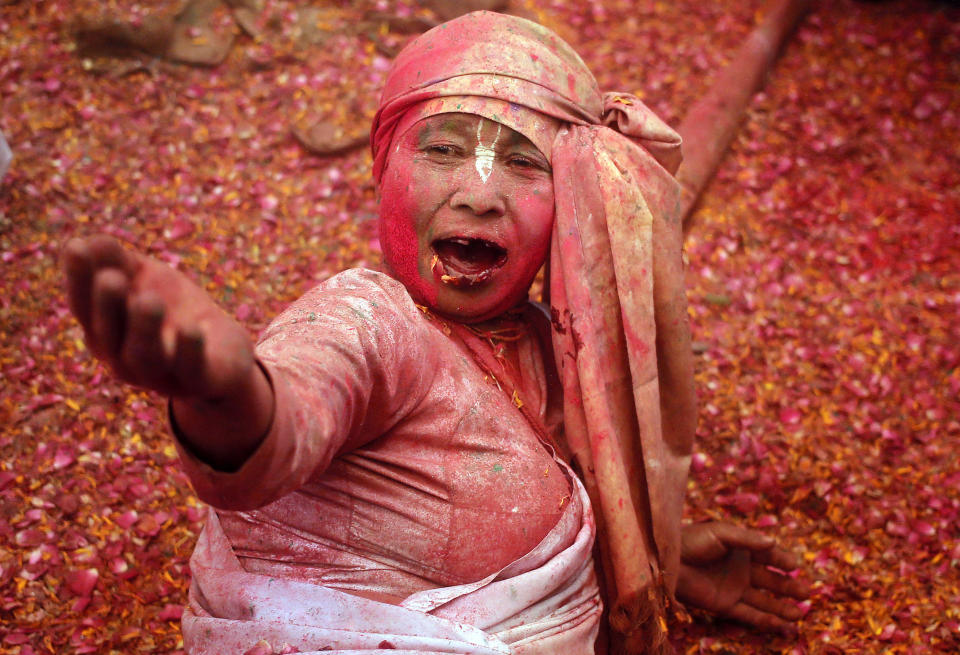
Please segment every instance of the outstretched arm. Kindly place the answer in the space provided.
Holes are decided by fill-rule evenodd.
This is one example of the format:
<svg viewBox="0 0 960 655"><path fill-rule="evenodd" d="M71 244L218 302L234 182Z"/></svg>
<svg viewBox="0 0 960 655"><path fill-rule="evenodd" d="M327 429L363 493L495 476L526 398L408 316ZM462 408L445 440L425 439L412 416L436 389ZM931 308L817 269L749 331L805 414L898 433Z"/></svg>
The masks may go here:
<svg viewBox="0 0 960 655"><path fill-rule="evenodd" d="M126 249L109 236L70 240L63 251L63 264L70 308L83 327L89 349L107 364L120 380L171 397L174 417L188 446L207 463L220 470L235 470L254 452L270 426L274 401L269 381L254 359L252 343L245 329L221 309L205 291L182 274L150 257Z"/></svg>
<svg viewBox="0 0 960 655"><path fill-rule="evenodd" d="M795 630L793 623L803 615L794 601L808 598L809 588L805 582L790 577L787 573L802 566L797 557L778 547L774 539L757 531L723 522L684 525L682 534L681 567L676 593L678 598L687 605L708 611L761 629L789 633Z"/></svg>

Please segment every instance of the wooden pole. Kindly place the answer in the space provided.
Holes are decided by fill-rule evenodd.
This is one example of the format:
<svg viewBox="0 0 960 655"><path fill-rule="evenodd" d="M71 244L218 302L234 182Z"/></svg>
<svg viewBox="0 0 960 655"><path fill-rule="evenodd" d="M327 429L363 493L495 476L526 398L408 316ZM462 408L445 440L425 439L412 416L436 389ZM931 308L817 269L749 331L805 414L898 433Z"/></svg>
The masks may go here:
<svg viewBox="0 0 960 655"><path fill-rule="evenodd" d="M773 0L763 20L751 33L730 62L719 74L708 91L689 111L677 129L683 140L684 160L676 175L682 187L681 210L685 231L689 230L692 213L701 194L715 173L724 154L736 134L745 111L753 95L762 88L767 74L785 42L812 4L812 0Z"/></svg>

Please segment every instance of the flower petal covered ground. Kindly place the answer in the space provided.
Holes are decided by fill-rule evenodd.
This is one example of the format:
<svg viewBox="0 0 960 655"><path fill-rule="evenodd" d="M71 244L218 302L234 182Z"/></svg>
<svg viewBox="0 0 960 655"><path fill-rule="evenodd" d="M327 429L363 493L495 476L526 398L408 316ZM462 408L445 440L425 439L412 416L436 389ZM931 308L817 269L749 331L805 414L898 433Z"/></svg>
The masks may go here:
<svg viewBox="0 0 960 655"><path fill-rule="evenodd" d="M364 138L384 76L401 44L437 18L430 10L405 2L315 3L49 0L0 3L0 126L15 153L12 167L0 186L0 379L0 651L14 653L171 653L182 649L178 621L189 583L187 561L203 518L166 434L163 402L117 383L92 359L64 302L57 254L69 236L107 231L190 273L256 334L288 301L341 268L379 264L375 195ZM960 8L935 2L839 2L820 3L803 23L748 112L741 132L695 214L687 245L701 418L689 495L689 518L726 518L765 529L804 555L817 585L796 639L764 636L703 617L678 618L671 627L680 653L947 653L960 651L960 450L960 162ZM530 0L513 6L557 29L575 45L605 88L635 92L675 126L763 13L760 0L575 2ZM176 16L177 47L136 44L105 51L78 39L78 26L107 15L121 26L154 25L156 16ZM191 67L182 58L215 51L223 63Z"/></svg>

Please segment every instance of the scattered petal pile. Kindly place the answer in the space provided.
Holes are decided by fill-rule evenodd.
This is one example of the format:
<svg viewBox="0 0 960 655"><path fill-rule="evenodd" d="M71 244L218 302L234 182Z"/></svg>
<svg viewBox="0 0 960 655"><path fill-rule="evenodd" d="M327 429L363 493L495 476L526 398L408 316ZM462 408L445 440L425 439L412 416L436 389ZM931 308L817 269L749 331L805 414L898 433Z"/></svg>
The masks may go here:
<svg viewBox="0 0 960 655"><path fill-rule="evenodd" d="M390 59L411 36L437 21L437 12L408 0L329 4L276 0L228 2L50 0L0 3L0 126L15 153L12 168L0 185L0 379L0 649L11 654L181 652L178 622L189 583L187 561L204 517L166 435L163 402L113 381L88 353L60 291L59 250L70 235L107 231L190 273L255 333L290 300L339 269L379 264L375 192L363 142ZM678 618L671 627L680 653L947 653L960 651L960 521L960 319L960 8L931 2L840 2L820 3L789 44L694 218L686 249L702 412L689 496L690 519L725 518L764 528L804 555L817 586L796 639L764 636L702 617ZM635 92L675 126L760 17L760 0L699 2L529 0L509 6L562 32L595 71L603 88ZM180 54L227 44L220 65L194 67L175 60L170 50L93 51L77 39L78 26L105 16L125 27L176 15Z"/></svg>

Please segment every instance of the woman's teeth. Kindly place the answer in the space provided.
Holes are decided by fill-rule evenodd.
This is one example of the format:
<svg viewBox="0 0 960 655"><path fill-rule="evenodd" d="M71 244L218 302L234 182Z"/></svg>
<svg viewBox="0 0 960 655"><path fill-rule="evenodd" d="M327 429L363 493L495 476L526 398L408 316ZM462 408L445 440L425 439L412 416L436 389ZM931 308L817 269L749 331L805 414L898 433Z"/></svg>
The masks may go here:
<svg viewBox="0 0 960 655"><path fill-rule="evenodd" d="M430 267L443 283L453 286L474 286L485 281L507 261L507 250L496 244L479 238L454 237L435 241L433 247L435 253Z"/></svg>

